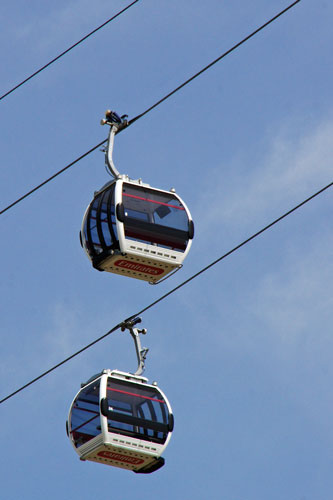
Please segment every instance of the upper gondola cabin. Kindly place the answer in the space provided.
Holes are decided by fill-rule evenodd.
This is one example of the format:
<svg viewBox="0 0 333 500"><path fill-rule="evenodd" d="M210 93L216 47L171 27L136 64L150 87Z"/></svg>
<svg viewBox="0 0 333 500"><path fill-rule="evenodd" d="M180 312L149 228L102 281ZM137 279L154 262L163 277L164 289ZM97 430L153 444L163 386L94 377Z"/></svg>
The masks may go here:
<svg viewBox="0 0 333 500"><path fill-rule="evenodd" d="M101 123L110 126L105 158L107 168L114 179L97 192L85 213L80 234L80 241L93 265L97 269L127 276L155 284L181 267L184 260L189 251L194 233L194 225L189 211L185 204L173 189L169 191L153 188L139 180L132 180L126 175L121 175L114 165L112 157L114 138L116 133L128 126L128 121L111 111L107 111Z"/></svg>
<svg viewBox="0 0 333 500"><path fill-rule="evenodd" d="M180 267L189 251L194 233L194 226L189 210L179 196L173 190L169 191L153 188L139 181L130 180L127 176L122 176L106 185L96 193L85 213L80 234L81 243L94 267L101 271L106 271L131 277L155 283L176 269Z"/></svg>

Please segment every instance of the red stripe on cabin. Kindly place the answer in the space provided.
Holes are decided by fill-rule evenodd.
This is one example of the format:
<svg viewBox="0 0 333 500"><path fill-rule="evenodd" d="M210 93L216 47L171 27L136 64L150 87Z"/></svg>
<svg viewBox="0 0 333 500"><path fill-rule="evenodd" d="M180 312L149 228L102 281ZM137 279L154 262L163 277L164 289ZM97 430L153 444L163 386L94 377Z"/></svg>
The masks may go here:
<svg viewBox="0 0 333 500"><path fill-rule="evenodd" d="M123 193L123 196L125 196L141 200L146 201L153 203L170 207L181 210L185 210L184 207L180 207L165 203L158 201L153 200L141 197L134 195Z"/></svg>
<svg viewBox="0 0 333 500"><path fill-rule="evenodd" d="M148 397L149 396L144 396L137 394L121 390L111 388L107 387L107 390L121 393L133 396L138 397L145 399L147 399L161 403L164 403L165 405L165 401L154 398Z"/></svg>

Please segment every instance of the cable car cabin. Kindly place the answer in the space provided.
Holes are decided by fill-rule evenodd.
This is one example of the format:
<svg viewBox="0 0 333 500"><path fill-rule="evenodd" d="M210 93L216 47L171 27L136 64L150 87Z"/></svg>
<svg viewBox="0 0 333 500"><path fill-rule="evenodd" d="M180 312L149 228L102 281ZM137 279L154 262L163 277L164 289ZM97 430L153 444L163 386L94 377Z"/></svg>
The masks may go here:
<svg viewBox="0 0 333 500"><path fill-rule="evenodd" d="M131 277L155 283L177 268L181 267L186 256L189 251L194 233L194 225L189 211L183 201L173 192L152 188L148 184L144 184L140 181L118 178L105 186L99 191L95 195L85 214L80 235L81 243L84 248L94 267L101 271L106 271Z"/></svg>
<svg viewBox="0 0 333 500"><path fill-rule="evenodd" d="M170 439L173 428L173 417L170 405L166 397L156 385L149 385L146 378L114 370L105 370L100 374L91 378L81 389L72 403L67 424L67 433L75 450L82 460L87 460L101 463L125 469L132 470L137 473L150 473L164 465L164 460L161 456Z"/></svg>

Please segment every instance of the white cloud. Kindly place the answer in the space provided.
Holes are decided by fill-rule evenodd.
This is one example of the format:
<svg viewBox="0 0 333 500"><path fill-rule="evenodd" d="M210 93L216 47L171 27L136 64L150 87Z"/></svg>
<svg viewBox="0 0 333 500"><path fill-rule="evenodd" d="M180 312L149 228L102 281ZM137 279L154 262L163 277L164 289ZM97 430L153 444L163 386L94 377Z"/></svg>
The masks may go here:
<svg viewBox="0 0 333 500"><path fill-rule="evenodd" d="M52 354L58 357L71 355L74 347L72 346L77 345L77 338L84 338L86 333L82 327L82 313L77 306L70 306L60 302L55 304L53 308L50 324L50 330L46 333L45 337L50 345Z"/></svg>
<svg viewBox="0 0 333 500"><path fill-rule="evenodd" d="M20 44L24 41L26 49L27 44L32 44L34 52L39 51L54 50L56 46L58 51L66 49L68 45L74 43L125 7L119 3L113 5L105 0L96 0L93 2L86 0L73 0L69 2L58 2L53 6L49 5L44 11L40 10L37 15L29 7L16 15L16 22L8 25L7 28L10 32L10 37L13 41L17 40ZM66 46L63 46L64 40L67 40Z"/></svg>
<svg viewBox="0 0 333 500"><path fill-rule="evenodd" d="M333 338L330 325L332 320L333 304L332 286L333 280L333 261L332 256L333 236L328 233L322 235L321 240L302 248L295 245L285 257L283 268L273 270L264 276L249 300L248 308L258 316L266 327L278 337L281 345L289 351L293 344L292 355L302 344L302 349L309 353L332 346Z"/></svg>
<svg viewBox="0 0 333 500"><path fill-rule="evenodd" d="M295 130L290 126L285 125L277 137L273 138L267 153L259 165L254 165L251 158L238 157L233 165L222 165L217 173L206 182L210 184L205 191L210 193L209 212L205 213L204 227L211 234L211 226L217 223L237 225L243 221L250 222L261 216L262 221L268 209L282 205L286 210L332 181L333 133L333 121L328 120L323 122L315 129L295 138ZM204 200L199 205L205 206Z"/></svg>

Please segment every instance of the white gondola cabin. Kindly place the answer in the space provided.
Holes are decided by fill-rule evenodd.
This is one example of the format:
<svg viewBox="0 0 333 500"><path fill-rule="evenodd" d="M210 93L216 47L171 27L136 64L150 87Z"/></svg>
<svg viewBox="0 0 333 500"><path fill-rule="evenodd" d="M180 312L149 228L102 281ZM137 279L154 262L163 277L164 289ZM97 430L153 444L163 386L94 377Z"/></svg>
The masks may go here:
<svg viewBox="0 0 333 500"><path fill-rule="evenodd" d="M96 193L85 214L80 235L81 243L93 265L97 269L127 276L154 283L162 279L171 272L180 267L189 251L194 233L194 228L190 213L185 204L175 192L152 188L147 184L127 179L118 178L105 186Z"/></svg>
<svg viewBox="0 0 333 500"><path fill-rule="evenodd" d="M173 417L170 405L165 395L156 385L149 385L148 380L144 377L118 371L105 370L100 374L91 378L87 383L82 385L71 406L67 426L67 434L75 450L82 460L87 460L101 463L133 471L137 473L149 473L158 469L164 464L164 460L161 456L170 439L173 428Z"/></svg>
<svg viewBox="0 0 333 500"><path fill-rule="evenodd" d="M127 126L128 122L111 111L107 111L101 123L110 125L110 130L105 155L107 169L114 179L97 192L85 213L80 234L80 241L93 266L100 271L106 271L156 283L180 268L189 251L194 234L194 225L189 211L185 204L173 189L169 191L153 188L139 180L132 180L126 175L121 175L113 163L112 154L115 134Z"/></svg>

